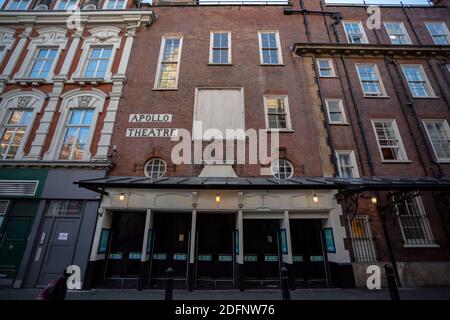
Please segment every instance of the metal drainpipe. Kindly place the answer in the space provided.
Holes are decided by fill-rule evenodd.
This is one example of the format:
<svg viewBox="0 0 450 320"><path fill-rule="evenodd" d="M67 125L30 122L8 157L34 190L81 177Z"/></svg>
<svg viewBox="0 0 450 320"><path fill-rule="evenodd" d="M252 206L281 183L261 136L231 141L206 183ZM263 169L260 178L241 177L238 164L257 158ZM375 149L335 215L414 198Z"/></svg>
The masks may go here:
<svg viewBox="0 0 450 320"><path fill-rule="evenodd" d="M428 172L424 161L421 154L419 146L415 138L414 137L414 132L410 122L406 111L402 102L401 96L397 86L395 85L394 80L395 79L390 69L389 64L390 64L387 57L384 58L384 59L386 67L387 70L392 83L394 84L394 89L396 96L399 101L401 107L402 113L406 121L409 133L413 139L414 145L418 155L419 159L419 161L423 169L426 176L428 176ZM400 76L397 77L400 78Z"/></svg>
<svg viewBox="0 0 450 320"><path fill-rule="evenodd" d="M329 42L331 43L331 37L328 26L327 21L326 15L323 13L322 16L323 16L324 24L325 27L327 32ZM323 12L324 10L322 1L320 1L320 7L322 11Z"/></svg>
<svg viewBox="0 0 450 320"><path fill-rule="evenodd" d="M445 100L448 108L450 111L450 102L445 90L444 89L441 83L437 77L434 70L433 65L430 60L431 59L427 58L427 63L431 72L432 76L437 84L440 92L440 94ZM447 82L448 84L448 79ZM447 76L446 78L448 78Z"/></svg>
<svg viewBox="0 0 450 320"><path fill-rule="evenodd" d="M316 81L318 88L319 95L321 102L321 110L324 116L324 122L328 137L327 138L327 144L329 145L331 153L331 159L335 173L336 174L338 174L339 170L338 168L335 150L334 146L333 137L329 123L329 119L326 115L327 113L325 109L325 100L321 84L319 71L318 69L316 56L317 55L313 54L313 62L315 74Z"/></svg>
<svg viewBox="0 0 450 320"><path fill-rule="evenodd" d="M355 112L357 119L358 125L361 132L361 135L363 140L363 144L367 155L367 159L371 175L375 177L375 171L372 158L368 144L368 143L365 130L363 126L359 110L359 105L357 101L354 88L351 82L346 61L342 54L340 54L340 57L344 67L345 75L347 82L348 85L350 89L350 92L353 104L355 108Z"/></svg>
<svg viewBox="0 0 450 320"><path fill-rule="evenodd" d="M419 116L418 115L416 107L414 102L410 95L408 88L406 86L402 77L402 73L400 69L400 67L398 63L395 59L392 59L393 63L395 67L396 73L397 78L400 79L400 83L403 89L408 100L408 103L411 107L415 117L416 121L416 123L422 134L422 138L426 141L428 141L427 135L424 131L424 129L421 121ZM440 177L444 176L441 165L433 158L433 152L430 147L428 142L427 144L426 142L427 149L431 158L433 163L437 166L438 170L438 177Z"/></svg>
<svg viewBox="0 0 450 320"><path fill-rule="evenodd" d="M304 0L300 0L300 5L302 10L304 23L306 29L307 35L308 43L311 43L311 34L309 25L307 15L304 4Z"/></svg>
<svg viewBox="0 0 450 320"><path fill-rule="evenodd" d="M376 28L374 28L372 29L374 33L376 38L377 44L381 44L378 34L376 31ZM366 1L363 1L366 11L368 17L370 17L369 13L367 11L368 6L367 5Z"/></svg>

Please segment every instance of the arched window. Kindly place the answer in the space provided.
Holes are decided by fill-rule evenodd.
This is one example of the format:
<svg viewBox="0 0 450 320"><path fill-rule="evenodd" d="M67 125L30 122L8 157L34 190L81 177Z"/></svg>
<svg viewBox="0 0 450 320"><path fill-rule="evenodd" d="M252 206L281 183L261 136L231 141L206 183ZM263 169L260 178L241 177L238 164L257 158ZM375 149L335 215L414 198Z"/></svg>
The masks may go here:
<svg viewBox="0 0 450 320"><path fill-rule="evenodd" d="M292 164L289 160L285 159L277 159L272 162L271 170L274 177L278 179L283 180L289 179L293 176L294 172L294 168Z"/></svg>
<svg viewBox="0 0 450 320"><path fill-rule="evenodd" d="M165 161L159 158L152 158L145 164L144 169L145 175L151 178L159 178L165 175L167 170L167 165Z"/></svg>
<svg viewBox="0 0 450 320"><path fill-rule="evenodd" d="M46 154L44 159L51 160L80 161L89 161L91 157L90 149L98 117L104 106L106 94L99 90L91 91L73 91L62 95L63 99L60 119L56 129L52 145Z"/></svg>
<svg viewBox="0 0 450 320"><path fill-rule="evenodd" d="M36 90L29 92L20 91L8 92L1 97L3 101L0 106L0 160L22 159L23 155L23 150L31 130L36 114L40 111L46 95Z"/></svg>

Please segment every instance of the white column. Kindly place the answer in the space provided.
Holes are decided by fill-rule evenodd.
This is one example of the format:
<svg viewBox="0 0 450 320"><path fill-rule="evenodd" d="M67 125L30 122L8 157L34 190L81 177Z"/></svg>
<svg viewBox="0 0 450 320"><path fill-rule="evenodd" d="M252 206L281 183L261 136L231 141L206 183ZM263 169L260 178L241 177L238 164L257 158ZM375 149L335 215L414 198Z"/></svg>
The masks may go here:
<svg viewBox="0 0 450 320"><path fill-rule="evenodd" d="M110 95L109 103L105 117L101 134L98 144L97 153L93 158L93 160L101 161L108 159L108 154L117 114L118 110L119 101L122 93L123 84L122 80L120 81L114 81L112 91Z"/></svg>
<svg viewBox="0 0 450 320"><path fill-rule="evenodd" d="M59 79L66 80L73 62L75 56L79 46L80 40L82 35L82 31L78 31L73 34L73 38L69 48L66 55L63 65L60 71L59 75L58 75L53 78Z"/></svg>
<svg viewBox="0 0 450 320"><path fill-rule="evenodd" d="M60 96L62 92L64 87L64 83L58 81L54 83L52 92L49 95L49 100L46 107L33 141L31 147L30 152L23 159L30 160L39 160L42 158L41 155L50 127L60 99Z"/></svg>
<svg viewBox="0 0 450 320"><path fill-rule="evenodd" d="M281 229L285 229L286 231L286 240L287 244L288 254L282 254L282 258L283 262L290 264L294 263L293 262L292 252L291 237L290 227L289 218L289 211L285 209L283 219L280 221L280 225Z"/></svg>
<svg viewBox="0 0 450 320"><path fill-rule="evenodd" d="M141 260L143 262L147 261L149 257L147 257L147 251L148 235L149 235L148 231L151 227L152 214L151 209L147 209L146 216L145 224L144 229L144 233L142 249Z"/></svg>
<svg viewBox="0 0 450 320"><path fill-rule="evenodd" d="M237 216L236 224L236 228L238 231L239 237L238 235L239 241L239 245L238 243L239 249L239 253L237 257L237 263L239 264L243 264L244 262L244 253L243 226L243 211L241 210L239 210Z"/></svg>
<svg viewBox="0 0 450 320"><path fill-rule="evenodd" d="M194 209L192 212L191 226L190 243L189 259L189 263L193 264L195 262L195 258L196 232L196 225L197 215L197 211Z"/></svg>
<svg viewBox="0 0 450 320"><path fill-rule="evenodd" d="M12 73L21 54L27 42L32 29L32 27L27 27L21 34L19 37L20 39L17 44L3 72L0 76L0 79L6 80L7 81L11 79Z"/></svg>
<svg viewBox="0 0 450 320"><path fill-rule="evenodd" d="M127 31L125 44L124 46L122 55L117 73L117 76L121 77L125 77L129 59L135 34L135 29L134 29Z"/></svg>

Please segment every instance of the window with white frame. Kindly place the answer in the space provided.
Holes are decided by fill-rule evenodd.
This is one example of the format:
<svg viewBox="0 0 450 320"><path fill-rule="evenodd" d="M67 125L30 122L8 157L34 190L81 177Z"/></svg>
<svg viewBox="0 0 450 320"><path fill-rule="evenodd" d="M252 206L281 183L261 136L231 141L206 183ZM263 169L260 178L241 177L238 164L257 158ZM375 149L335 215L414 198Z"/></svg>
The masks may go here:
<svg viewBox="0 0 450 320"><path fill-rule="evenodd" d="M84 78L105 78L110 62L113 48L110 46L106 46L104 47L91 47L88 58L87 57L86 68L84 74Z"/></svg>
<svg viewBox="0 0 450 320"><path fill-rule="evenodd" d="M124 0L107 0L104 5L104 9L111 9L109 10L118 9L125 9L126 3L128 3Z"/></svg>
<svg viewBox="0 0 450 320"><path fill-rule="evenodd" d="M325 100L327 111L328 118L330 124L346 124L347 122L345 113L342 100L340 99L327 99Z"/></svg>
<svg viewBox="0 0 450 320"><path fill-rule="evenodd" d="M336 76L334 68L332 59L330 58L320 58L322 59L317 59L317 64L319 71L320 78L321 77L334 77Z"/></svg>
<svg viewBox="0 0 450 320"><path fill-rule="evenodd" d="M422 201L419 195L403 199L397 199L394 207L395 213L398 219L405 247L406 246L435 246L437 245L434 239Z"/></svg>
<svg viewBox="0 0 450 320"><path fill-rule="evenodd" d="M9 117L8 115L7 120L3 125L3 131L0 142L0 159L4 160L7 159L15 159L17 153L22 146L23 148L25 134L29 128L33 119L33 109L9 109Z"/></svg>
<svg viewBox="0 0 450 320"><path fill-rule="evenodd" d="M360 21L358 22L343 22L343 24L345 32L347 39L348 42L354 44L367 44L368 42L367 35L366 37L365 31L361 22Z"/></svg>
<svg viewBox="0 0 450 320"><path fill-rule="evenodd" d="M447 70L450 74L450 64L447 64Z"/></svg>
<svg viewBox="0 0 450 320"><path fill-rule="evenodd" d="M351 237L354 257L355 262L376 262L376 254L371 227L370 221L368 215L353 215L348 217L350 233Z"/></svg>
<svg viewBox="0 0 450 320"><path fill-rule="evenodd" d="M29 78L37 79L36 78L42 79L47 79L53 69L55 62L58 48L38 48L35 56L32 60L32 67L29 74Z"/></svg>
<svg viewBox="0 0 450 320"><path fill-rule="evenodd" d="M163 159L157 158L152 158L145 164L144 169L145 175L148 177L156 179L162 177L166 174L167 168L167 164Z"/></svg>
<svg viewBox="0 0 450 320"><path fill-rule="evenodd" d="M277 159L273 161L272 160L271 169L272 175L277 179L281 180L285 180L289 179L293 176L294 172L294 168L292 163L289 160L285 159Z"/></svg>
<svg viewBox="0 0 450 320"><path fill-rule="evenodd" d="M227 31L211 31L210 42L210 64L231 64L231 32Z"/></svg>
<svg viewBox="0 0 450 320"><path fill-rule="evenodd" d="M59 160L83 160L84 154L87 150L91 133L95 108L73 108L66 124L65 129L64 137L59 156Z"/></svg>
<svg viewBox="0 0 450 320"><path fill-rule="evenodd" d="M348 151L338 150L340 151L336 151L336 156L339 173L339 177L344 178L354 178L359 177L359 172L357 167L356 160L354 153L354 151Z"/></svg>
<svg viewBox="0 0 450 320"><path fill-rule="evenodd" d="M392 162L399 161L406 161L407 157L395 120L391 119L386 119L384 120L372 120L372 122L380 152L382 160L387 162L392 161Z"/></svg>
<svg viewBox="0 0 450 320"><path fill-rule="evenodd" d="M7 7L5 8L8 10L27 10L31 2L31 0L10 0Z"/></svg>
<svg viewBox="0 0 450 320"><path fill-rule="evenodd" d="M264 96L264 100L266 115L266 129L283 130L283 129L290 130L291 128L291 124L289 111L288 98L287 96Z"/></svg>
<svg viewBox="0 0 450 320"><path fill-rule="evenodd" d="M411 93L413 97L434 97L435 95L428 79L422 66L420 65L402 65L402 69L409 86Z"/></svg>
<svg viewBox="0 0 450 320"><path fill-rule="evenodd" d="M217 140L225 139L232 140L236 139L241 140L245 139L245 120L244 97L244 92L243 88L196 88L193 122L193 140L204 140L209 141L213 138ZM235 137L227 137L227 131L237 132Z"/></svg>
<svg viewBox="0 0 450 320"><path fill-rule="evenodd" d="M66 10L75 8L75 7L77 4L78 0L59 0L55 6L55 9L58 10Z"/></svg>
<svg viewBox="0 0 450 320"><path fill-rule="evenodd" d="M267 65L276 64L282 64L283 62L282 57L280 40L278 31L259 31L258 33L260 52L260 60L261 64L269 64Z"/></svg>
<svg viewBox="0 0 450 320"><path fill-rule="evenodd" d="M155 85L155 89L176 89L178 84L178 78L182 44L182 36L163 36L161 46L157 72L156 76Z"/></svg>
<svg viewBox="0 0 450 320"><path fill-rule="evenodd" d="M0 64L2 63L7 53L11 48L15 42L15 31L11 29L0 27Z"/></svg>
<svg viewBox="0 0 450 320"><path fill-rule="evenodd" d="M428 22L430 23L426 23L427 28L436 45L450 45L450 34L448 29L445 23L443 22Z"/></svg>
<svg viewBox="0 0 450 320"><path fill-rule="evenodd" d="M424 122L428 137L433 147L434 152L437 159L443 161L450 161L450 129L447 120L440 119L438 120L423 120Z"/></svg>
<svg viewBox="0 0 450 320"><path fill-rule="evenodd" d="M377 67L375 64L357 64L356 66L359 78L362 88L363 92L365 96L386 96L386 92Z"/></svg>
<svg viewBox="0 0 450 320"><path fill-rule="evenodd" d="M403 23L404 22L385 22L384 25L390 40L392 44L401 45L405 45L412 44L411 40L409 36Z"/></svg>

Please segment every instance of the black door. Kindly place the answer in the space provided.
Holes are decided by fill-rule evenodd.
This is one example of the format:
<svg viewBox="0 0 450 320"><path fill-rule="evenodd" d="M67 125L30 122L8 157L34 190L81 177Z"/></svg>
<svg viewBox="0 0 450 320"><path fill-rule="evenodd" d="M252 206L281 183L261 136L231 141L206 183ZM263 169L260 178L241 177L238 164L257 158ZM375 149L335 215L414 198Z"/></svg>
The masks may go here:
<svg viewBox="0 0 450 320"><path fill-rule="evenodd" d="M321 236L321 220L305 219L290 219L291 241L293 256L293 276L298 284L308 283L308 282L313 281L324 282L326 278Z"/></svg>
<svg viewBox="0 0 450 320"><path fill-rule="evenodd" d="M107 278L138 278L139 274L145 224L146 214L142 212L115 212L113 215L111 240L107 264L106 274Z"/></svg>
<svg viewBox="0 0 450 320"><path fill-rule="evenodd" d="M278 239L279 229L279 220L244 220L244 280L247 282L274 284L278 284L279 280L279 267L280 259Z"/></svg>
<svg viewBox="0 0 450 320"><path fill-rule="evenodd" d="M154 219L153 227L154 237L154 242L151 266L151 284L156 286L165 284L159 280L166 278L166 271L170 266L174 271L174 276L176 280L186 280L191 223L191 214L185 213L156 213Z"/></svg>
<svg viewBox="0 0 450 320"><path fill-rule="evenodd" d="M197 287L201 288L232 287L233 283L233 238L235 226L235 219L233 214L198 214L197 219L197 236L196 265Z"/></svg>

